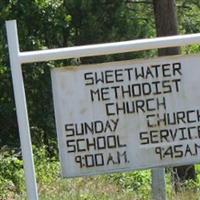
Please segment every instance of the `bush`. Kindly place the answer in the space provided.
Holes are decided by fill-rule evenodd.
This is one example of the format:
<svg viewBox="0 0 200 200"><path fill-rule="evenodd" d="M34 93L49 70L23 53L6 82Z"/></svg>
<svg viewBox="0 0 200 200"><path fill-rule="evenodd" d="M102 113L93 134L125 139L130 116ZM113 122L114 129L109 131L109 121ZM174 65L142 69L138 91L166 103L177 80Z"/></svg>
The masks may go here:
<svg viewBox="0 0 200 200"><path fill-rule="evenodd" d="M16 194L21 195L26 192L25 191L25 182L24 178L23 161L21 155L15 151L12 151L4 148L0 152L0 199L9 199L10 194L11 195L16 197ZM44 145L43 147L39 148L40 149L33 147L34 153L35 162L35 166L37 177L37 181L39 185L47 185L55 180L56 180L59 175L59 162L55 159L57 158L48 158L46 154L46 149Z"/></svg>
<svg viewBox="0 0 200 200"><path fill-rule="evenodd" d="M23 192L25 188L24 185L24 179L23 166L23 162L20 157L15 151L5 150L1 150L0 153L0 198L3 199L7 199L11 192L12 193L21 193L22 190Z"/></svg>
<svg viewBox="0 0 200 200"><path fill-rule="evenodd" d="M124 191L129 192L133 192L137 194L138 198L142 199L146 199L150 198L151 182L151 175L150 170L145 170L141 171L138 171L130 173L120 173L109 176L109 180L120 186Z"/></svg>

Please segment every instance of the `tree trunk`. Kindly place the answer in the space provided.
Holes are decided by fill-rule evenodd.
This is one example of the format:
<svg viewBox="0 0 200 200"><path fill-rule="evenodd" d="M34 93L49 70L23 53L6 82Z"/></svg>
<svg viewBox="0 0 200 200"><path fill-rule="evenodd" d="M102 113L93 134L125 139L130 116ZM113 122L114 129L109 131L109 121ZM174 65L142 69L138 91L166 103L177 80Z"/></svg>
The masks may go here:
<svg viewBox="0 0 200 200"><path fill-rule="evenodd" d="M153 3L155 20L157 35L158 36L164 36L177 35L178 33L178 26L176 12L176 7L175 0L153 0ZM175 47L171 48L159 49L159 56L170 55L175 55L180 54L180 48L178 47Z"/></svg>
<svg viewBox="0 0 200 200"><path fill-rule="evenodd" d="M176 4L175 0L153 0L153 4L155 20L157 35L158 36L164 36L177 35L178 33L178 25L176 13ZM175 186L176 191L178 190L180 185L186 180L191 179L195 179L196 175L195 174L195 169L193 165L189 165L191 166L185 166L175 167L173 170L173 178ZM180 54L180 47L172 47L174 48L169 48L159 49L158 52L159 56L170 55L175 55Z"/></svg>

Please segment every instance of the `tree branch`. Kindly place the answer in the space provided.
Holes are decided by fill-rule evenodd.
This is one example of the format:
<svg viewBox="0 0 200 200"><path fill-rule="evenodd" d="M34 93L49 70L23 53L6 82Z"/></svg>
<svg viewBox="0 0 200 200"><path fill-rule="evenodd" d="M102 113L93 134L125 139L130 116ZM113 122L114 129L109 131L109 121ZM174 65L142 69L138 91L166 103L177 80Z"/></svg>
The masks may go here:
<svg viewBox="0 0 200 200"><path fill-rule="evenodd" d="M138 0L127 0L126 3L139 3L148 4L152 4L152 1L148 1Z"/></svg>

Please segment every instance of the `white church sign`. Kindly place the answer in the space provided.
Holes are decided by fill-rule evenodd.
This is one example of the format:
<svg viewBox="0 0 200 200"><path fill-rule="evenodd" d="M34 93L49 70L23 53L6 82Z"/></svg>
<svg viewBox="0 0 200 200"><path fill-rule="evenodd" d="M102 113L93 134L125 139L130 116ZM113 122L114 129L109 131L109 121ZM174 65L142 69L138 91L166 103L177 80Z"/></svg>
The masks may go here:
<svg viewBox="0 0 200 200"><path fill-rule="evenodd" d="M68 177L99 174L111 172L130 171L130 170L172 165L186 164L195 163L200 161L200 91L200 56L176 56L172 57L168 57L145 60L136 60L98 64L94 65L85 65L77 67L68 67L52 69L52 77L56 122L63 176Z"/></svg>
<svg viewBox="0 0 200 200"><path fill-rule="evenodd" d="M198 82L199 66L199 58L195 56L157 59L149 61L109 63L96 66L86 66L79 69L56 69L52 72L55 107L58 136L63 175L68 177L122 171L174 164L193 163L200 162L198 157L199 151L199 112L198 108L199 92ZM16 20L6 21L6 28L13 85L22 153L28 200L39 200L35 172L26 99L22 69L22 64L55 60L130 52L152 49L200 44L200 34L194 34L135 40L111 43L30 51L20 51ZM159 182L160 188L152 188L159 199L161 193L156 191L165 186L160 181L164 177L164 173L157 169L152 177L153 183L157 181L156 177L160 177Z"/></svg>

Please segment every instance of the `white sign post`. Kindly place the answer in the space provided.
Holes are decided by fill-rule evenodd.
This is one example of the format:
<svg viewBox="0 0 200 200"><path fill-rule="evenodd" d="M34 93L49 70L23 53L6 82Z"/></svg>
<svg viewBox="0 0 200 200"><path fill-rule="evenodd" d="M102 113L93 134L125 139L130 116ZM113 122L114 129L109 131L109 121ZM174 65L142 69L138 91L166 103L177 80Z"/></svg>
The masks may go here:
<svg viewBox="0 0 200 200"><path fill-rule="evenodd" d="M103 55L135 51L145 50L150 49L171 47L178 46L182 46L192 44L200 43L200 34L196 34L181 36L173 36L160 38L150 39L146 39L131 41L104 44L83 46L79 47L72 47L55 49L24 52L20 52L19 45L16 22L15 20L11 20L6 22L7 35L10 58L10 62L12 74L13 83L17 113L22 152L23 158L26 183L28 198L30 200L38 200L38 196L34 165L32 154L30 131L26 102L23 80L21 65L27 63L39 62L44 61L64 59L80 57ZM115 145L111 142L118 141L118 146L122 145L122 149L128 143L122 143L121 137L116 136L116 138L110 139L110 145ZM112 128L117 128L118 124L117 119L112 122ZM163 153L162 149L157 148L157 155L160 151L160 157L163 157ZM122 157L127 164L132 160L125 159L127 157L122 155ZM141 137L146 138L145 132ZM143 139L144 144L147 139ZM65 128L70 128L70 125ZM112 109L109 111L112 112Z"/></svg>
<svg viewBox="0 0 200 200"><path fill-rule="evenodd" d="M17 116L19 129L21 145L22 153L24 164L24 169L26 181L27 191L29 200L38 200L37 186L36 182L34 165L32 153L32 146L31 142L29 122L28 117L26 100L25 93L23 78L21 65L22 63L20 60L20 52L19 47L17 30L16 23L15 21L8 21L7 23L6 21L7 35L9 49L10 61L13 84L16 106Z"/></svg>

